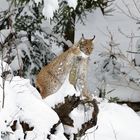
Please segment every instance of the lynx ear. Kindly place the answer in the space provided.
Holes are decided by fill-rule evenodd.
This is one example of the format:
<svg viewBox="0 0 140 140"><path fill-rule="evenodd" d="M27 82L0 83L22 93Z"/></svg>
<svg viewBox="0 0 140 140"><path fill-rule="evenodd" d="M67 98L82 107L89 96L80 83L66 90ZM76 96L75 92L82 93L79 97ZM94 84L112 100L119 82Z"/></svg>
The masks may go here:
<svg viewBox="0 0 140 140"><path fill-rule="evenodd" d="M78 41L77 46L78 47L80 48L79 44L85 40L84 35L83 33L82 36L80 40Z"/></svg>
<svg viewBox="0 0 140 140"><path fill-rule="evenodd" d="M94 36L91 40L92 42L95 38L95 34Z"/></svg>
<svg viewBox="0 0 140 140"><path fill-rule="evenodd" d="M84 34L82 34L82 36L81 40L85 40ZM91 40L92 42L95 38L95 34Z"/></svg>
<svg viewBox="0 0 140 140"><path fill-rule="evenodd" d="M85 40L84 34L82 32L82 38L81 39Z"/></svg>

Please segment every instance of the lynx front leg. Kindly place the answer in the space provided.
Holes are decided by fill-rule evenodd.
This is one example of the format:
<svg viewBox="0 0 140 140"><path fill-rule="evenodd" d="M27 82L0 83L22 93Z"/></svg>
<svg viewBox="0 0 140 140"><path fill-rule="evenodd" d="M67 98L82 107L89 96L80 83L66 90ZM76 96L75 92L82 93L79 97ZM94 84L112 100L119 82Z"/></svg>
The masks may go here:
<svg viewBox="0 0 140 140"><path fill-rule="evenodd" d="M70 84L72 84L76 90L77 87L76 86L78 76L78 72L79 62L75 62L72 66L71 71L70 69L69 80Z"/></svg>
<svg viewBox="0 0 140 140"><path fill-rule="evenodd" d="M80 59L76 61L74 62L76 63L74 63L70 72L69 79L70 83L75 87L75 89L80 91L81 95L81 97L83 97L89 100L93 99L92 98L92 97L88 90L87 79L87 75L88 63L88 59Z"/></svg>
<svg viewBox="0 0 140 140"><path fill-rule="evenodd" d="M87 87L83 89L82 92L81 97L84 97L88 100L92 100L92 96L89 91Z"/></svg>
<svg viewBox="0 0 140 140"><path fill-rule="evenodd" d="M77 81L76 85L80 91L81 93L81 97L85 97L86 99L91 100L92 98L92 97L88 89L87 79L88 65L88 59L83 59L80 64L78 70L79 68L78 73Z"/></svg>

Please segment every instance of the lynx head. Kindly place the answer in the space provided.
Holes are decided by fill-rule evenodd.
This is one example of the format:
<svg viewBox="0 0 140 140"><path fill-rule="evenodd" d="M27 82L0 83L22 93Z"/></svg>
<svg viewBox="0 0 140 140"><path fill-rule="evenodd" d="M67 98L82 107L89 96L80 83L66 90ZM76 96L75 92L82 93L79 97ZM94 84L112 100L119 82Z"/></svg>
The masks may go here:
<svg viewBox="0 0 140 140"><path fill-rule="evenodd" d="M95 39L95 35L92 39L85 39L83 34L82 33L82 37L79 42L79 45L78 45L81 51L85 54L89 56L92 52L93 48L93 40Z"/></svg>
<svg viewBox="0 0 140 140"><path fill-rule="evenodd" d="M75 57L79 59L84 58L90 57L82 51L81 50L79 46L73 46L75 47L71 47L68 51L69 55L70 53L69 57L70 55Z"/></svg>

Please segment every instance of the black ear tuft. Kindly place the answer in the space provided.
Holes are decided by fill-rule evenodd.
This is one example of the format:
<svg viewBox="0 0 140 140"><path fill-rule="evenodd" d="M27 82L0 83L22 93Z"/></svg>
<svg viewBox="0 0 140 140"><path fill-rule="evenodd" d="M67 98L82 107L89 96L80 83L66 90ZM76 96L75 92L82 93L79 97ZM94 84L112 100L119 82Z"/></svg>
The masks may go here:
<svg viewBox="0 0 140 140"><path fill-rule="evenodd" d="M95 38L95 34L94 36L91 40L93 41Z"/></svg>
<svg viewBox="0 0 140 140"><path fill-rule="evenodd" d="M82 34L82 39L85 39L83 32Z"/></svg>

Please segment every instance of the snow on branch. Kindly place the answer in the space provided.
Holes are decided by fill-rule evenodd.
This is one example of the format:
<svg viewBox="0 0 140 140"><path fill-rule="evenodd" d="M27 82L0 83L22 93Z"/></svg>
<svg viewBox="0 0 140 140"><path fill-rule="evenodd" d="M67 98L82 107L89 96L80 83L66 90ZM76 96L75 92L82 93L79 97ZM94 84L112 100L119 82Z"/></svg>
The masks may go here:
<svg viewBox="0 0 140 140"><path fill-rule="evenodd" d="M57 10L58 10L59 6L59 4L58 0L43 0L44 4L44 7L42 12L44 16L48 18L48 19L53 17L54 12ZM77 0L66 0L69 6L69 7L73 7L75 9L77 5ZM36 2L34 3L38 3L37 4L42 2L42 0L33 0Z"/></svg>

